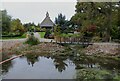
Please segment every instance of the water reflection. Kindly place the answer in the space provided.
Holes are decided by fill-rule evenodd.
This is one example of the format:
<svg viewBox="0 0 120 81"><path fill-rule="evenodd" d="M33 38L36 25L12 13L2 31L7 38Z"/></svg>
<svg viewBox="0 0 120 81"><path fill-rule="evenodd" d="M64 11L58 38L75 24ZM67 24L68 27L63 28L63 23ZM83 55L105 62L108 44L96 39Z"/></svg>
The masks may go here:
<svg viewBox="0 0 120 81"><path fill-rule="evenodd" d="M2 65L2 74L5 74L10 71L8 70L13 67L13 62L11 61L9 61L3 64Z"/></svg>
<svg viewBox="0 0 120 81"><path fill-rule="evenodd" d="M54 64L57 70L60 72L64 71L67 67L68 65L63 61L65 60L60 58L60 57L58 58L54 58Z"/></svg>
<svg viewBox="0 0 120 81"><path fill-rule="evenodd" d="M86 81L86 79L89 79L89 81L94 81L99 79L103 79L103 81L116 81L114 80L118 81L120 80L120 76L119 72L120 70L119 65L120 61L119 60L111 59L96 57L88 56L90 57L85 57L83 61L82 58L78 60L77 58L77 60L75 59L72 61L75 63L76 67L76 79L83 81Z"/></svg>
<svg viewBox="0 0 120 81"><path fill-rule="evenodd" d="M39 60L39 55L29 54L25 55L25 56L27 59L28 64L33 66L35 62L38 62Z"/></svg>
<svg viewBox="0 0 120 81"><path fill-rule="evenodd" d="M2 65L2 75L4 73L5 74L10 71L8 70L13 67L13 63L15 62L12 62L11 60L3 64ZM13 56L10 55L6 55L8 54L3 52L2 55L2 61L7 59Z"/></svg>
<svg viewBox="0 0 120 81"><path fill-rule="evenodd" d="M76 73L70 74L71 76L76 74L76 77L79 81L79 79L83 81L87 78L88 79L114 79L119 78L120 80L120 68L118 66L120 62L117 60L113 59L109 59L97 57L85 57L87 56L74 57L70 58L65 56L54 57L56 56L52 57L47 57L42 58L42 62L43 64L41 64L41 57L44 57L38 54L28 54L24 56L19 59L19 61L22 61L24 57L26 60L28 65L31 65L33 68L31 69L40 72L38 71L40 70L44 70L48 71L47 69L51 67L52 68L53 68L52 72L57 75L56 70L60 73L64 71L65 72L69 67L73 67L69 65L71 65L71 63L65 61L70 60L73 64L73 65L75 68L71 70L72 69L69 69L69 73L71 71L76 71ZM14 67L16 67L12 65L14 65L17 64L12 61L7 61L9 62L4 63L2 66L3 73L7 73L6 74L9 72L10 68ZM51 63L53 63L53 65L47 64L49 63L44 63L43 60L48 60L46 59L50 60L48 59L50 58ZM45 68L39 68L43 65L48 65L46 64L51 65ZM24 67L29 69L30 67L20 64L23 65L19 67ZM37 76L37 73L34 73L32 74ZM66 76L64 74L60 74L64 77ZM53 66L55 67L55 69L52 67ZM36 66L34 66L35 64L36 62ZM17 62L17 60L14 61ZM68 80L70 78L69 76ZM48 73L49 75L49 72Z"/></svg>

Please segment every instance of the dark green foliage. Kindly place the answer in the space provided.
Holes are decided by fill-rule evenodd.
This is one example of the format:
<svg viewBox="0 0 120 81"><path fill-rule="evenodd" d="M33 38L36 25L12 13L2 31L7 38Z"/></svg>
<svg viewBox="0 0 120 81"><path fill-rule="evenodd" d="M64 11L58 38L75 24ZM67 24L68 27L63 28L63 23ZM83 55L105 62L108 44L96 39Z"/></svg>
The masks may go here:
<svg viewBox="0 0 120 81"><path fill-rule="evenodd" d="M55 36L57 36L61 34L61 30L60 26L55 26L54 28L54 32Z"/></svg>
<svg viewBox="0 0 120 81"><path fill-rule="evenodd" d="M12 19L11 23L10 24L10 29L12 33L13 31L16 35L20 35L24 33L24 28L20 20L18 19Z"/></svg>
<svg viewBox="0 0 120 81"><path fill-rule="evenodd" d="M37 38L36 39L32 33L28 38L26 42L25 41L26 44L35 45L39 44L39 40Z"/></svg>
<svg viewBox="0 0 120 81"><path fill-rule="evenodd" d="M73 25L73 27L81 32L83 32L86 36L90 37L99 36L101 38L106 39L103 41L108 41L111 39L109 38L115 39L119 39L120 37L119 38L120 34L119 36L120 27L119 23L120 19L120 6L118 2L106 2L102 3L92 2L86 2L88 3L82 2L77 2L76 9L76 14L70 19L72 20L70 20ZM93 32L93 28L94 27L90 27L92 26L96 27ZM92 30L92 31L88 31L91 30Z"/></svg>
<svg viewBox="0 0 120 81"><path fill-rule="evenodd" d="M61 13L57 15L59 16L55 18L55 23L59 25L59 26L63 26L65 24L66 20L65 14L64 17Z"/></svg>
<svg viewBox="0 0 120 81"><path fill-rule="evenodd" d="M45 33L44 38L49 38L49 37L51 33L50 29L47 29Z"/></svg>
<svg viewBox="0 0 120 81"><path fill-rule="evenodd" d="M59 27L60 25L60 29L62 33L63 33L67 32L68 28L69 23L70 24L68 20L67 21L65 15L61 15L63 14L61 13L57 15L59 16L55 18L55 22Z"/></svg>
<svg viewBox="0 0 120 81"><path fill-rule="evenodd" d="M2 17L0 18L2 21L2 35L12 35L13 37L13 33L16 35L22 35L24 32L24 28L20 20L18 19L12 19L10 15L9 16L6 10L0 10L0 12L2 15Z"/></svg>
<svg viewBox="0 0 120 81"><path fill-rule="evenodd" d="M0 11L2 15L2 34L8 34L10 29L11 16L8 15L6 10L1 10L3 11Z"/></svg>
<svg viewBox="0 0 120 81"><path fill-rule="evenodd" d="M36 31L40 31L40 27L38 23L38 25L36 25L33 23L26 23L25 25L24 23L25 30L28 31L32 32Z"/></svg>

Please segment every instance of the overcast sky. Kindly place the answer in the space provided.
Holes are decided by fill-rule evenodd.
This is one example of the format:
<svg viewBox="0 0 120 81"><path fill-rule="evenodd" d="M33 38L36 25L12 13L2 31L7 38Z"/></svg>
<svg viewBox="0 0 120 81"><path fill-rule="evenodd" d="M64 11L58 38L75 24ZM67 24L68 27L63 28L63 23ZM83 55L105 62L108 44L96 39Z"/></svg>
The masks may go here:
<svg viewBox="0 0 120 81"><path fill-rule="evenodd" d="M72 18L70 17L74 15L75 11L76 0L74 1L68 0L65 2L59 0L57 1L52 0L47 2L46 0L42 0L41 2L39 1L40 2L36 2L33 0L25 2L23 0L23 2L19 0L16 0L21 2L16 2L14 1L10 2L6 1L2 2L2 9L5 9L9 12L7 13L13 17L11 18L19 18L22 22L23 23L34 22L36 24L41 23L41 21L45 18L47 10L49 13L50 17L54 23L54 21L55 17L60 13L64 14L68 20L69 19ZM61 2L58 2L59 1Z"/></svg>

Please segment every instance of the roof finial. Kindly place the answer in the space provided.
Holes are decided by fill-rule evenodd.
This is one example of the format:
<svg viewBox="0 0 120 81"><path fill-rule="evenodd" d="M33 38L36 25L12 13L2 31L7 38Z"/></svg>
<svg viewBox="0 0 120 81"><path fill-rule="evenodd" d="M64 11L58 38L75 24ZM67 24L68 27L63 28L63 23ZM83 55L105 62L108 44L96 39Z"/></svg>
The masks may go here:
<svg viewBox="0 0 120 81"><path fill-rule="evenodd" d="M49 17L49 13L47 11L46 16L47 17Z"/></svg>

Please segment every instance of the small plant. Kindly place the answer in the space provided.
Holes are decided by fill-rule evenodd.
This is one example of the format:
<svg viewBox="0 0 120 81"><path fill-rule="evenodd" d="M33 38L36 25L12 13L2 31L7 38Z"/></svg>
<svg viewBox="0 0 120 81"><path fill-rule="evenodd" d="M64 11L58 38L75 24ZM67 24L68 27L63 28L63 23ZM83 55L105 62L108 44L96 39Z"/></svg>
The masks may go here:
<svg viewBox="0 0 120 81"><path fill-rule="evenodd" d="M39 40L37 38L36 39L32 33L28 38L26 42L25 41L26 44L35 45L39 44Z"/></svg>
<svg viewBox="0 0 120 81"><path fill-rule="evenodd" d="M97 36L96 36L92 38L92 42L100 42L101 40L101 38Z"/></svg>

